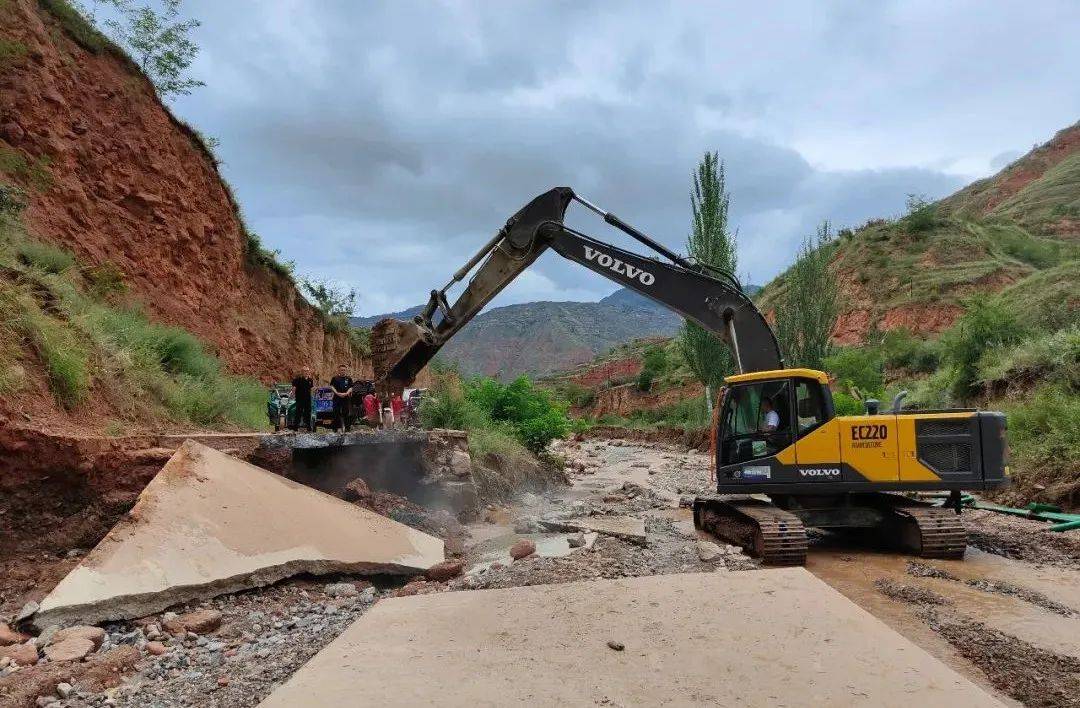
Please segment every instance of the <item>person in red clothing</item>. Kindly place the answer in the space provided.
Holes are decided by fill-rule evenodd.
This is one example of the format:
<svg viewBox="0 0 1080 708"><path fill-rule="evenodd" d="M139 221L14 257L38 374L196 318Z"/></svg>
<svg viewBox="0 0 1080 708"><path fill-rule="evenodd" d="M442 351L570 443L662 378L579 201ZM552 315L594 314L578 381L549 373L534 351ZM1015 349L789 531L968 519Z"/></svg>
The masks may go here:
<svg viewBox="0 0 1080 708"><path fill-rule="evenodd" d="M374 392L370 392L363 397L363 405L365 421L369 426L377 427L379 419L379 404L377 396Z"/></svg>
<svg viewBox="0 0 1080 708"><path fill-rule="evenodd" d="M391 409L395 423L403 422L403 414L405 407L404 402L400 394L395 392L391 397L390 404Z"/></svg>

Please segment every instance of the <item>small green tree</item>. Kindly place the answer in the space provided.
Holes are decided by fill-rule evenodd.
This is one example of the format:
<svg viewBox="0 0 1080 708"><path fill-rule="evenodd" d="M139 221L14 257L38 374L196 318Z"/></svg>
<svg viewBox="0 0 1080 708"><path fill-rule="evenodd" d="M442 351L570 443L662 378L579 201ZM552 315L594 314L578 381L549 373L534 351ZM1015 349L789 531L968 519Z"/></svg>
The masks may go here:
<svg viewBox="0 0 1080 708"><path fill-rule="evenodd" d="M729 231L728 220L730 196L726 190L725 169L716 152L704 154L693 176L693 188L690 195L692 215L691 229L687 242L688 253L696 262L731 274L735 274L737 265L736 234ZM711 415L713 390L721 385L724 377L734 372L734 359L727 345L720 339L696 323L686 321L677 340L678 351L695 377L704 385L707 411Z"/></svg>
<svg viewBox="0 0 1080 708"><path fill-rule="evenodd" d="M775 322L776 333L787 365L822 369L832 349L831 336L839 311L839 287L828 267L831 254L832 237L829 222L824 222L818 227L816 238L805 239L793 265L785 276L785 289L778 303Z"/></svg>
<svg viewBox="0 0 1080 708"><path fill-rule="evenodd" d="M655 378L664 374L668 367L668 359L666 350L662 346L652 345L643 352L642 368L638 375L637 384L639 390L647 392L650 388Z"/></svg>
<svg viewBox="0 0 1080 708"><path fill-rule="evenodd" d="M106 20L105 24L114 40L125 47L151 81L162 99L176 94L187 95L194 88L206 85L202 82L186 75L200 48L190 37L190 33L202 24L196 19L180 20L181 0L160 0L160 12L149 5L137 5L131 0L107 0L106 4L115 6L119 17Z"/></svg>
<svg viewBox="0 0 1080 708"><path fill-rule="evenodd" d="M300 282L300 286L310 302L319 310L328 326L333 331L344 331L348 324L348 318L353 314L357 295L354 289L347 290L333 286L328 282L304 278Z"/></svg>

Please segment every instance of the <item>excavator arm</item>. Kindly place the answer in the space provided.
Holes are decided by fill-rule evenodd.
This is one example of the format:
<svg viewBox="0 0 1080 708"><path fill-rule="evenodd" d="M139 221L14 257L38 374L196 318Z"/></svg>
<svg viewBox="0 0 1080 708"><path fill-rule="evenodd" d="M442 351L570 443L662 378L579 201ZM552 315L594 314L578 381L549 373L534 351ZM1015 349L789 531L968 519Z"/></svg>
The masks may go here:
<svg viewBox="0 0 1080 708"><path fill-rule="evenodd" d="M557 187L535 198L508 220L492 239L458 271L444 288L432 291L427 306L411 323L387 318L373 328L372 346L376 377L389 390L408 385L441 348L494 297L550 247L560 255L661 304L726 340L733 350L740 373L783 368L777 341L763 316L730 275L685 260L609 212L605 212L565 187ZM671 262L666 262L612 246L567 227L562 221L571 201L577 201ZM447 289L463 279L483 261L452 306L446 298Z"/></svg>

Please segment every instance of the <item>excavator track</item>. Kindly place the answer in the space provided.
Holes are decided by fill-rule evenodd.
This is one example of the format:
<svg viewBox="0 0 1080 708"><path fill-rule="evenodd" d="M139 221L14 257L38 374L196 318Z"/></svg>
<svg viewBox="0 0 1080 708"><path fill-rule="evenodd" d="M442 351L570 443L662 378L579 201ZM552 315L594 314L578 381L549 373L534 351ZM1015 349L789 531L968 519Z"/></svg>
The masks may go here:
<svg viewBox="0 0 1080 708"><path fill-rule="evenodd" d="M905 506L895 506L892 510L899 538L896 539L904 548L925 558L954 559L962 559L967 546L967 532L961 521L960 516L950 509L926 506Z"/></svg>
<svg viewBox="0 0 1080 708"><path fill-rule="evenodd" d="M766 565L781 566L797 566L805 564L807 549L807 537L804 525L797 516L758 499L748 498L696 498L694 504L695 526L712 534L728 543L742 546L750 555L761 559Z"/></svg>

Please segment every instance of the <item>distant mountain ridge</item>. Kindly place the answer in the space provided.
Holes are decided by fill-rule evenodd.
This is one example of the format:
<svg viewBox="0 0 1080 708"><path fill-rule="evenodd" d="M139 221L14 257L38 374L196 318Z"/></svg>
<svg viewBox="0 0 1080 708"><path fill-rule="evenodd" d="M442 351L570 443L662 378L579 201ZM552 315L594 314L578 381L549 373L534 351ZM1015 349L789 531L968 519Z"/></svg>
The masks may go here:
<svg viewBox="0 0 1080 708"><path fill-rule="evenodd" d="M630 290L621 289L597 302L530 302L495 308L481 313L450 341L439 355L455 364L467 375L482 374L506 380L522 374L537 376L585 362L617 345L638 337L675 334L681 324L681 318L664 307ZM383 318L410 319L422 310L422 305L397 312L375 316L350 318L354 326L369 327Z"/></svg>

